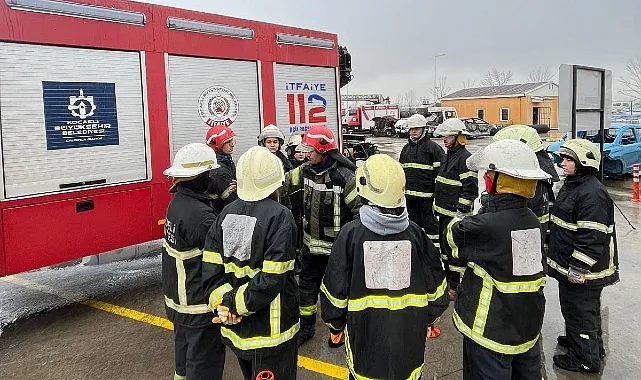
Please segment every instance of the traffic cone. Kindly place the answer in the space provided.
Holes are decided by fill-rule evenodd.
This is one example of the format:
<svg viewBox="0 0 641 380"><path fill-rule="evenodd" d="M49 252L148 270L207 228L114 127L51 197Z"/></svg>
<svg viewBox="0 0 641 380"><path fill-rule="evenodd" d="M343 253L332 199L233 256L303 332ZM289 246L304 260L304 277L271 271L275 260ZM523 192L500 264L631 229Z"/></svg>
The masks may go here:
<svg viewBox="0 0 641 380"><path fill-rule="evenodd" d="M639 185L639 164L634 164L633 167L633 192L632 201L635 202L641 202L640 196Z"/></svg>

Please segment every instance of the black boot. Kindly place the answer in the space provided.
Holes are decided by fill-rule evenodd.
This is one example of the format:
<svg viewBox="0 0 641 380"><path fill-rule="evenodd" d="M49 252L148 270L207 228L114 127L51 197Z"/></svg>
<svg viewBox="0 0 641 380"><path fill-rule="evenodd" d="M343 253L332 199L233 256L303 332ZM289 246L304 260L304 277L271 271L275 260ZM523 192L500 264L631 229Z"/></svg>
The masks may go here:
<svg viewBox="0 0 641 380"><path fill-rule="evenodd" d="M311 339L315 334L315 325L306 321L304 320L306 319L301 318L300 323L300 329L298 333L297 343L299 347L305 342Z"/></svg>
<svg viewBox="0 0 641 380"><path fill-rule="evenodd" d="M600 368L593 368L579 362L575 359L568 355L554 355L553 358L554 365L562 369L569 371L576 372L595 373L599 373Z"/></svg>
<svg viewBox="0 0 641 380"><path fill-rule="evenodd" d="M558 336L557 339L557 344L561 347L566 349L570 349L570 344L569 339L565 336ZM604 348L600 348L600 353L599 355L602 360L606 357L605 349Z"/></svg>

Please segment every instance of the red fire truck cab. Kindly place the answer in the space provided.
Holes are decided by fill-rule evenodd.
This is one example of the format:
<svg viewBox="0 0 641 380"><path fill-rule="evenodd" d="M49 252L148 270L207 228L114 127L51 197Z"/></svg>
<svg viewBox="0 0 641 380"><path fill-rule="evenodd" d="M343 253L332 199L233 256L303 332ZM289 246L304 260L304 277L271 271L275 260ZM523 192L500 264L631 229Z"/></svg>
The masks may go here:
<svg viewBox="0 0 641 380"><path fill-rule="evenodd" d="M226 124L237 132L236 158L254 144L262 126L274 123L287 135L317 125L327 125L340 137L338 84L339 50L337 35L180 9L121 0L5 0L0 2L0 171L0 277L161 238L167 204L170 199L168 179L162 174L174 153L186 143L203 142L209 125Z"/></svg>

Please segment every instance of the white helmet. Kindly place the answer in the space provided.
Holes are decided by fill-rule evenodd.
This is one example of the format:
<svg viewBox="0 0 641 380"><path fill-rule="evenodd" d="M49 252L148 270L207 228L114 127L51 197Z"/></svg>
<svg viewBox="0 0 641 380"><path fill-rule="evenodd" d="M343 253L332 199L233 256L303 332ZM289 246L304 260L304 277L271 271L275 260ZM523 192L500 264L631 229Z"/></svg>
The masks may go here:
<svg viewBox="0 0 641 380"><path fill-rule="evenodd" d="M264 128L261 132L258 137L258 141L259 145L263 145L265 139L270 137L274 138L278 138L280 142L281 147L284 143L285 138L283 133L276 125L270 124Z"/></svg>
<svg viewBox="0 0 641 380"><path fill-rule="evenodd" d="M285 178L283 166L279 158L264 147L254 146L247 151L240 157L237 167L237 194L239 198L245 201L258 201L266 198L283 185Z"/></svg>
<svg viewBox="0 0 641 380"><path fill-rule="evenodd" d="M451 118L446 120L438 126L434 132L434 136L439 136L443 137L450 136L457 136L460 134L467 135L471 135L466 129L464 122L457 118Z"/></svg>
<svg viewBox="0 0 641 380"><path fill-rule="evenodd" d="M290 135L290 136L288 140L286 148L294 147L295 149L302 141L302 134L298 133Z"/></svg>
<svg viewBox="0 0 641 380"><path fill-rule="evenodd" d="M426 126L427 121L425 117L423 115L419 114L414 114L407 119L407 123L406 125L408 129L415 128L425 128Z"/></svg>
<svg viewBox="0 0 641 380"><path fill-rule="evenodd" d="M219 167L217 160L215 151L207 145L203 143L192 143L182 147L175 155L172 166L165 170L164 175L175 178L190 178Z"/></svg>
<svg viewBox="0 0 641 380"><path fill-rule="evenodd" d="M492 138L496 141L507 139L515 140L523 142L536 152L540 151L544 149L541 139L537 131L532 127L525 125L514 125L500 129Z"/></svg>
<svg viewBox="0 0 641 380"><path fill-rule="evenodd" d="M541 169L537 158L533 150L518 140L511 140L507 139L493 142L483 149L475 153L466 160L466 164L469 169L474 171L489 170L503 173L516 178L538 180L544 180L552 177Z"/></svg>

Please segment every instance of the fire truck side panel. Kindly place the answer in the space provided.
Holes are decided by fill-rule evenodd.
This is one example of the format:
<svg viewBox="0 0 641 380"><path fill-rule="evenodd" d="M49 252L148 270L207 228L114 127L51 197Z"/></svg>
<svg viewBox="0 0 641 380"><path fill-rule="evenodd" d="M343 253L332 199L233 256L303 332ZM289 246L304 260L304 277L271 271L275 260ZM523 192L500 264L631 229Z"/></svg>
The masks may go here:
<svg viewBox="0 0 641 380"><path fill-rule="evenodd" d="M51 202L22 207L8 208L3 211L5 250L7 273L16 273L31 269L54 264L78 258L78 252L82 252L86 255L95 254L151 240L151 229L148 221L151 216L151 200L149 187L125 192L116 192L85 198L78 198L55 202Z"/></svg>

